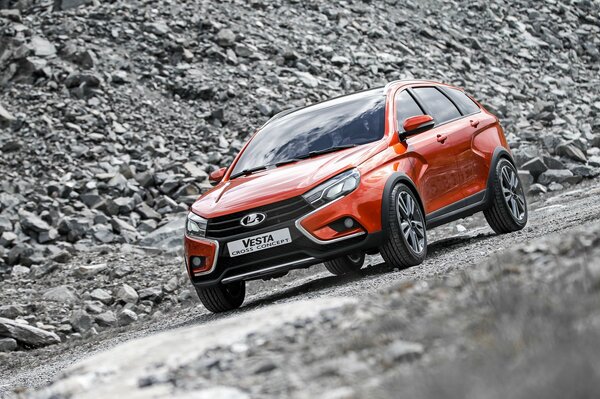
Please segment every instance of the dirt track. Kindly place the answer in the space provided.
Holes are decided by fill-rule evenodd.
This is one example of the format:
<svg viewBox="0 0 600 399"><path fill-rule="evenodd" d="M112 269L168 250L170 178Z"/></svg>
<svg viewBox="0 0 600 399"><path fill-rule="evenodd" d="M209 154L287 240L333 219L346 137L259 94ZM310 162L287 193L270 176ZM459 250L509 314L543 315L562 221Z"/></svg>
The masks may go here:
<svg viewBox="0 0 600 399"><path fill-rule="evenodd" d="M221 319L235 319L249 310L271 306L278 303L291 302L318 297L347 297L360 298L404 279L424 279L456 269L469 268L502 250L553 233L565 231L600 220L600 184L594 183L537 200L530 200L530 217L528 226L519 233L496 236L487 226L482 215L476 215L460 223L468 229L463 234L456 234L455 224L431 231L428 258L422 265L401 271L388 270L379 256L368 257L367 265L359 276L342 278L330 276L321 265L307 270L296 271L281 279L250 284L248 297L243 307L237 311L221 315L211 315L199 305L167 314L160 321L150 320L134 327L131 331L121 331L110 336L100 335L97 339L78 346L64 348L58 345L33 353L27 367L10 370L7 374L0 375L0 394L17 387L36 388L50 381L66 367L91 354L108 349L122 342L152 334L156 332L184 326L199 325ZM180 262L174 258L172 262Z"/></svg>

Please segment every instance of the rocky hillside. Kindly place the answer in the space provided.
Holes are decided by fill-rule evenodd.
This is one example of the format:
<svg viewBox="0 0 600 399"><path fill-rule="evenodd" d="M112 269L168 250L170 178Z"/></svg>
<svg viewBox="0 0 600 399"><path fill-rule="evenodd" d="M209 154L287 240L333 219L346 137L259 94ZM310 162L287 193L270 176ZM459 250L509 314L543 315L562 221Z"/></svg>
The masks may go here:
<svg viewBox="0 0 600 399"><path fill-rule="evenodd" d="M5 296L23 298L24 308L1 308L7 330L15 318L51 335L44 344L131 322L140 314L148 315L164 306L186 300L189 294L177 281L153 280L140 270L143 255L126 257L144 247L176 250L181 241L170 233L181 228L180 215L208 186L207 173L229 162L251 132L278 111L401 78L429 78L462 86L500 116L531 194L564 188L600 173L600 4L592 1L533 2L529 1L348 1L341 3L326 1L170 1L0 0L0 278L12 291L1 289ZM99 246L107 253L124 254L131 266L125 275L102 267L112 259L86 253ZM45 298L63 303L84 298L88 303L67 306L68 313L55 313L52 303L39 312L26 302ZM135 289L128 283L127 273L137 276ZM82 266L63 267L74 256ZM20 349L41 343L18 342Z"/></svg>

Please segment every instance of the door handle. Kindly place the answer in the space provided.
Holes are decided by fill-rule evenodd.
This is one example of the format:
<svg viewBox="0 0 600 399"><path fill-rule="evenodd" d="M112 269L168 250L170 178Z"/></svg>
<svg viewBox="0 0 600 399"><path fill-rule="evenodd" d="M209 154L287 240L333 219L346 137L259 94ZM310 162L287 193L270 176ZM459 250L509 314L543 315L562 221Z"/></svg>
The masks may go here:
<svg viewBox="0 0 600 399"><path fill-rule="evenodd" d="M475 128L479 125L479 121L474 120L470 120L470 125Z"/></svg>
<svg viewBox="0 0 600 399"><path fill-rule="evenodd" d="M447 138L447 136L445 135L438 134L437 137L437 141L443 144Z"/></svg>

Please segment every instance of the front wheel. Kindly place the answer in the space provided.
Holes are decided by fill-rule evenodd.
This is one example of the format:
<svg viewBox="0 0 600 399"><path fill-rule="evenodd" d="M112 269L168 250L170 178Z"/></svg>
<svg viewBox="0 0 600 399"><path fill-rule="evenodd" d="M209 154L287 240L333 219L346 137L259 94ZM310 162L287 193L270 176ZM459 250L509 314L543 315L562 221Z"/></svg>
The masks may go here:
<svg viewBox="0 0 600 399"><path fill-rule="evenodd" d="M219 284L209 287L196 288L197 295L204 306L210 311L214 313L226 312L227 311L239 308L243 303L245 296L245 281L226 284Z"/></svg>
<svg viewBox="0 0 600 399"><path fill-rule="evenodd" d="M365 258L365 254L361 252L358 252L350 254L329 261L323 262L328 271L335 275L342 275L350 273L356 272L362 268Z"/></svg>
<svg viewBox="0 0 600 399"><path fill-rule="evenodd" d="M526 225L528 217L527 206L524 191L516 169L507 159L501 159L496 166L495 173L491 190L491 207L484 211L485 218L490 226L496 233L501 234L520 230Z"/></svg>
<svg viewBox="0 0 600 399"><path fill-rule="evenodd" d="M386 237L384 242L380 249L380 253L388 265L402 269L422 263L426 256L427 250L427 236L425 220L417 198L410 188L403 183L399 183L394 187L389 196L385 201L389 201L388 214L386 215L387 223L383 226L386 231Z"/></svg>

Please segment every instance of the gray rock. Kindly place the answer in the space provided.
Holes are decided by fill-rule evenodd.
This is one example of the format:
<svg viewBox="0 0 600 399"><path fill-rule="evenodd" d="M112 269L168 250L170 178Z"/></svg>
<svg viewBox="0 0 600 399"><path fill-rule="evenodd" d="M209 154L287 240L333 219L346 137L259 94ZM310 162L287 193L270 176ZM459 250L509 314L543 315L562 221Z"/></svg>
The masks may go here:
<svg viewBox="0 0 600 399"><path fill-rule="evenodd" d="M96 288L90 293L90 297L101 302L106 305L110 305L113 301L113 297L111 293L108 291L100 288Z"/></svg>
<svg viewBox="0 0 600 399"><path fill-rule="evenodd" d="M554 182L553 182L548 185L548 189L551 191L559 191L564 189L564 187L562 184Z"/></svg>
<svg viewBox="0 0 600 399"><path fill-rule="evenodd" d="M139 298L143 300L150 300L156 302L160 301L162 298L163 293L162 291L162 287L160 286L153 286L155 287L151 287L143 289L139 291Z"/></svg>
<svg viewBox="0 0 600 399"><path fill-rule="evenodd" d="M4 216L0 216L0 234L6 231L12 231L13 227L11 222L8 218Z"/></svg>
<svg viewBox="0 0 600 399"><path fill-rule="evenodd" d="M308 72L304 72L296 71L295 74L303 85L309 88L315 88L319 86L319 80L309 73Z"/></svg>
<svg viewBox="0 0 600 399"><path fill-rule="evenodd" d="M127 284L123 284L117 292L116 296L116 300L127 303L132 303L134 304L138 302L139 298L138 294L134 288Z"/></svg>
<svg viewBox="0 0 600 399"><path fill-rule="evenodd" d="M148 205L147 203L143 202L136 207L136 211L145 219L150 219L161 220L162 216Z"/></svg>
<svg viewBox="0 0 600 399"><path fill-rule="evenodd" d="M172 278L168 280L166 284L164 284L163 288L165 292L170 293L174 292L179 286L179 281L177 277L172 277Z"/></svg>
<svg viewBox="0 0 600 399"><path fill-rule="evenodd" d="M593 155L595 156L591 156L588 160L588 164L593 167L600 167L600 155Z"/></svg>
<svg viewBox="0 0 600 399"><path fill-rule="evenodd" d="M30 45L32 48L35 55L39 57L48 57L56 55L56 49L54 45L47 40L43 38L38 36L34 36L31 40Z"/></svg>
<svg viewBox="0 0 600 399"><path fill-rule="evenodd" d="M187 162L183 165L184 167L191 177L197 178L198 180L203 181L207 179L208 177L208 173L203 169L192 162Z"/></svg>
<svg viewBox="0 0 600 399"><path fill-rule="evenodd" d="M421 356L424 351L423 344L413 342L398 340L388 345L385 351L385 355L391 360L398 362L408 360L412 360Z"/></svg>
<svg viewBox="0 0 600 399"><path fill-rule="evenodd" d="M561 161L550 156L543 156L543 160L548 169L567 169L566 165L564 165Z"/></svg>
<svg viewBox="0 0 600 399"><path fill-rule="evenodd" d="M170 28L169 27L166 23L162 22L156 22L152 23L148 23L144 25L144 30L147 32L155 34L159 36L163 36L169 33L170 32Z"/></svg>
<svg viewBox="0 0 600 399"><path fill-rule="evenodd" d="M349 58L342 56L336 55L331 58L331 63L339 66L349 64L351 63L351 60Z"/></svg>
<svg viewBox="0 0 600 399"><path fill-rule="evenodd" d="M574 176L572 172L566 169L558 169L560 170L552 169L548 169L539 176L538 182L545 185L548 185L553 182L562 183L564 182L575 183L581 180L581 177L577 176Z"/></svg>
<svg viewBox="0 0 600 399"><path fill-rule="evenodd" d="M58 263L66 263L71 259L71 255L68 251L64 250L61 250L52 256L51 255L51 260Z"/></svg>
<svg viewBox="0 0 600 399"><path fill-rule="evenodd" d="M114 235L111 227L104 225L96 225L93 229L93 237L100 242L103 243L107 244L113 242L115 239L115 235Z"/></svg>
<svg viewBox="0 0 600 399"><path fill-rule="evenodd" d="M155 220L151 219L147 219L140 222L137 228L138 231L148 233L153 231L156 230L157 226L157 222Z"/></svg>
<svg viewBox="0 0 600 399"><path fill-rule="evenodd" d="M518 175L521 182L525 188L529 187L530 185L534 183L534 178L528 170L518 170Z"/></svg>
<svg viewBox="0 0 600 399"><path fill-rule="evenodd" d="M14 351L17 347L17 341L13 338L0 338L0 352L7 352Z"/></svg>
<svg viewBox="0 0 600 399"><path fill-rule="evenodd" d="M8 124L13 121L15 120L14 116L9 112L0 104L0 127L4 124Z"/></svg>
<svg viewBox="0 0 600 399"><path fill-rule="evenodd" d="M95 316L95 320L98 325L101 326L108 327L117 325L117 318L114 312L109 310L107 311L102 313Z"/></svg>
<svg viewBox="0 0 600 399"><path fill-rule="evenodd" d="M80 199L84 204L90 208L95 209L99 207L103 200L103 198L99 195L95 193L85 193L80 195Z"/></svg>
<svg viewBox="0 0 600 399"><path fill-rule="evenodd" d="M18 321L0 317L0 336L9 337L14 339L22 344L36 347L56 344L61 342L59 336L52 332L46 331L39 328L17 322Z"/></svg>
<svg viewBox="0 0 600 399"><path fill-rule="evenodd" d="M19 265L15 265L12 270L11 275L12 277L17 278L22 278L30 274L30 268Z"/></svg>
<svg viewBox="0 0 600 399"><path fill-rule="evenodd" d="M38 233L38 242L41 244L45 244L50 243L56 241L59 236L59 234L57 230L53 228L50 228L50 230Z"/></svg>
<svg viewBox="0 0 600 399"><path fill-rule="evenodd" d="M234 32L233 32L229 29L222 29L217 33L216 37L216 41L220 46L225 47L230 47L234 45L236 40L236 36Z"/></svg>
<svg viewBox="0 0 600 399"><path fill-rule="evenodd" d="M81 265L77 266L74 270L74 275L84 278L92 277L98 274L103 272L108 269L108 264L104 263L89 265Z"/></svg>
<svg viewBox="0 0 600 399"><path fill-rule="evenodd" d="M65 285L61 285L50 289L45 292L42 296L44 300L62 303L66 304L70 304L75 302L79 299L73 289Z"/></svg>
<svg viewBox="0 0 600 399"><path fill-rule="evenodd" d="M0 246L4 246L7 247L17 240L17 236L14 232L6 231L0 235Z"/></svg>
<svg viewBox="0 0 600 399"><path fill-rule="evenodd" d="M138 315L133 311L129 309L123 309L118 315L118 325L121 326L125 326L130 324L138 320Z"/></svg>
<svg viewBox="0 0 600 399"><path fill-rule="evenodd" d="M533 196L545 193L549 190L543 185L536 183L531 186L528 191L528 195Z"/></svg>
<svg viewBox="0 0 600 399"><path fill-rule="evenodd" d="M93 3L93 0L54 0L54 5L53 10L55 11L66 10L73 8L80 7L80 6Z"/></svg>
<svg viewBox="0 0 600 399"><path fill-rule="evenodd" d="M548 170L548 168L540 157L536 157L521 165L520 169L525 170L530 172L534 179L537 179L539 175Z"/></svg>
<svg viewBox="0 0 600 399"><path fill-rule="evenodd" d="M139 241L139 245L146 247L165 249L171 249L180 247L181 243L181 237L183 236L186 217L185 215L174 220L159 228Z"/></svg>
<svg viewBox="0 0 600 399"><path fill-rule="evenodd" d="M61 234L66 235L69 242L75 242L86 236L92 225L91 221L85 218L65 217L59 221L58 230Z"/></svg>
<svg viewBox="0 0 600 399"><path fill-rule="evenodd" d="M28 313L24 305L14 304L8 305L0 305L0 317L4 318L13 319L17 318L18 316L22 316Z"/></svg>
<svg viewBox="0 0 600 399"><path fill-rule="evenodd" d="M565 143L557 146L555 150L558 155L562 155L574 160L585 163L587 159L583 151L571 143Z"/></svg>
<svg viewBox="0 0 600 399"><path fill-rule="evenodd" d="M49 224L36 215L32 213L27 211L21 210L19 213L20 221L21 225L24 229L36 232L47 232L52 228Z"/></svg>
<svg viewBox="0 0 600 399"><path fill-rule="evenodd" d="M597 176L600 175L600 169L596 167L593 167L589 165L579 165L576 164L569 166L569 170L576 176L579 176L587 178L592 178Z"/></svg>
<svg viewBox="0 0 600 399"><path fill-rule="evenodd" d="M49 262L51 263L45 263L37 265L32 265L30 269L31 271L31 277L34 279L38 279L50 273L58 268L57 264L53 262Z"/></svg>
<svg viewBox="0 0 600 399"><path fill-rule="evenodd" d="M89 315L86 311L81 309L77 309L72 312L70 319L70 323L75 331L80 332L86 332L92 329L94 320L91 315Z"/></svg>
<svg viewBox="0 0 600 399"><path fill-rule="evenodd" d="M114 202L118 208L118 213L121 214L126 215L132 212L135 208L135 201L133 197L120 197L114 200Z"/></svg>

